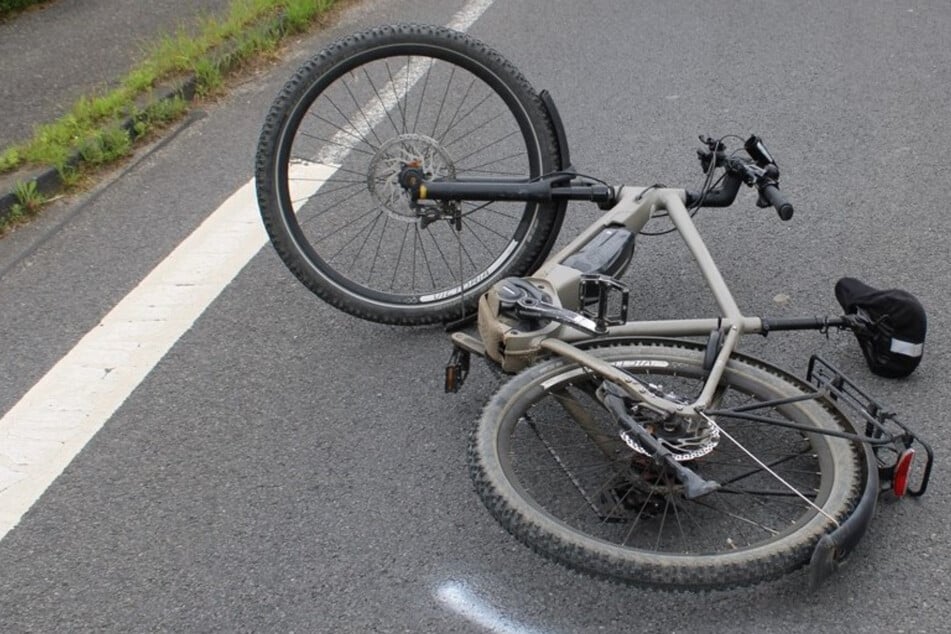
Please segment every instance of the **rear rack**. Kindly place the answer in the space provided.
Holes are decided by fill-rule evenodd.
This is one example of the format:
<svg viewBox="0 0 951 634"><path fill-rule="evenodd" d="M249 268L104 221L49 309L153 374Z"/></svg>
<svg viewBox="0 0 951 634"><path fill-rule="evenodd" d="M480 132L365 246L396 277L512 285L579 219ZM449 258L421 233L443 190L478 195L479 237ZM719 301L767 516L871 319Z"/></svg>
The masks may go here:
<svg viewBox="0 0 951 634"><path fill-rule="evenodd" d="M871 397L855 383L830 363L817 354L810 358L806 379L818 389L826 392L831 400L865 422L865 436L874 441L870 443L878 460L879 478L884 483L892 483L896 466L903 453L897 448L914 449L916 445L925 451L926 461L915 488L909 486L906 494L917 498L925 493L929 481L933 463L933 452L929 445L922 440L897 418L896 414Z"/></svg>

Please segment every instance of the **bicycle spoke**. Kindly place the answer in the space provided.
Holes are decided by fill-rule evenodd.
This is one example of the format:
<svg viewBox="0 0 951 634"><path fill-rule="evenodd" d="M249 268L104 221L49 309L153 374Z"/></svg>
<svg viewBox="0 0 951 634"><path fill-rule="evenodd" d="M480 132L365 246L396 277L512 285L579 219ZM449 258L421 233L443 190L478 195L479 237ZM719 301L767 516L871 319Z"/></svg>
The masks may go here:
<svg viewBox="0 0 951 634"><path fill-rule="evenodd" d="M485 103L493 96L489 93L467 111L451 126L447 128L439 139L441 142L445 141L445 138L452 129L452 128L466 120L468 117ZM501 114L493 118L498 118Z"/></svg>
<svg viewBox="0 0 951 634"><path fill-rule="evenodd" d="M469 167L464 166L460 167L460 171L466 172L475 171L476 168L484 167L490 165L497 164L509 159L513 158L517 158L523 156L523 154L519 152L519 153L510 154L506 156L494 158L491 160L475 166Z"/></svg>
<svg viewBox="0 0 951 634"><path fill-rule="evenodd" d="M401 101L405 96L405 92L402 98L396 88L396 80L394 80L388 61L384 63L389 81L388 85L392 90L396 106L399 112L402 125L396 130L401 134L407 132L406 119L406 115ZM408 76L408 73L404 73Z"/></svg>
<svg viewBox="0 0 951 634"><path fill-rule="evenodd" d="M720 428L720 433L735 444L755 462L781 483L797 495L817 511L823 515L838 527L838 521L829 515L816 505L807 497L786 480L766 465L724 429ZM715 424L712 420L708 418L708 422Z"/></svg>
<svg viewBox="0 0 951 634"><path fill-rule="evenodd" d="M334 205L330 205L311 214L308 214L306 218L301 222L302 226L306 226L320 218L326 213L333 211L338 206L361 195L362 191L357 191L339 200L334 201ZM326 235L317 241L318 243L331 235ZM369 214L378 210L374 208L367 212ZM312 196L301 200L309 200L314 196ZM302 207L297 210L300 211Z"/></svg>
<svg viewBox="0 0 951 634"><path fill-rule="evenodd" d="M355 124L351 121L348 115L344 113L330 97L325 95L322 99L326 100L353 130L351 131L338 125L313 111L308 111L308 116L327 124L338 131L338 135L341 134L352 138L359 142L363 143L374 150L378 150L380 141L377 136L377 145L372 144ZM348 146L339 141L340 144L352 148L352 145ZM372 132L372 128L367 129Z"/></svg>
<svg viewBox="0 0 951 634"><path fill-rule="evenodd" d="M623 547L627 545L634 534L635 529L637 528L638 524L644 516L654 494L653 488L648 494L635 517L631 523L631 525L624 537L620 543Z"/></svg>
<svg viewBox="0 0 951 634"><path fill-rule="evenodd" d="M665 506L660 518L660 525L658 526L656 538L654 545L654 550L660 550L667 518L667 514L670 507L671 501L670 496L666 496L664 502ZM670 480L669 476L665 476L668 486Z"/></svg>
<svg viewBox="0 0 951 634"><path fill-rule="evenodd" d="M735 513L717 507L702 499L694 500L695 503L708 509L727 516L740 522L748 525L757 527L772 534L776 534L780 531L764 525L752 519L744 517Z"/></svg>
<svg viewBox="0 0 951 634"><path fill-rule="evenodd" d="M495 253L485 242L478 234L475 230L475 226L471 225L467 225L469 232L476 240L482 247L485 252L491 255Z"/></svg>
<svg viewBox="0 0 951 634"><path fill-rule="evenodd" d="M338 166L336 171L359 176L363 176L365 179L365 173L359 171L351 168L347 168L342 166Z"/></svg>
<svg viewBox="0 0 951 634"><path fill-rule="evenodd" d="M476 150L456 159L456 163L460 164L469 158L478 154L505 141L518 133L517 129L491 142Z"/></svg>
<svg viewBox="0 0 951 634"><path fill-rule="evenodd" d="M687 553L739 549L779 535L782 526L815 511L800 499L803 492L814 499L818 492L811 480L818 477L816 468L808 463L817 459L798 433L764 434L754 426L739 426L757 445L763 467L735 445L743 442L736 436L721 447L696 463L695 470L722 485L717 491L699 499L687 500L682 497L682 485L665 469L656 470L648 456L639 457L623 443L609 418L593 396L593 386L574 390L586 381L599 382L597 378L577 377L568 385L548 388L544 409L538 410L534 428L546 455L551 454L550 465L539 458L519 465L518 474L543 505L556 504L565 489L553 486L556 474L562 473L580 498L558 515L571 525L592 530L586 517L592 510L595 514L596 535L622 546ZM644 370L641 380L662 385L665 391L686 387L693 393L698 380L658 375ZM776 481L774 473L781 473L788 483L794 483L800 494L762 484ZM704 528L712 521L721 525L721 532L708 535ZM641 460L644 473L631 469L631 460ZM735 393L732 400L743 400L747 395ZM589 417L599 410L604 421ZM726 397L728 390L721 390L720 397ZM604 430L594 428L603 424L608 425ZM725 420L718 423L722 433Z"/></svg>
<svg viewBox="0 0 951 634"><path fill-rule="evenodd" d="M369 84L380 104L381 111L383 112L398 135L401 131L400 128L393 119L391 112L391 108L388 108L386 103L380 93L375 83L366 68L362 67L363 72L366 77Z"/></svg>
<svg viewBox="0 0 951 634"><path fill-rule="evenodd" d="M456 118L463 105L466 101L472 88L475 83L476 79L473 77L470 81L458 103L455 110L450 118L445 131L436 138L444 147L448 147L446 144L442 143L445 137L455 124Z"/></svg>
<svg viewBox="0 0 951 634"><path fill-rule="evenodd" d="M316 135L311 134L304 132L300 132L300 136L311 140L318 141L325 144L329 144L347 148L348 150L353 151L371 156L373 156L374 153L355 146L347 144L331 139L325 139Z"/></svg>
<svg viewBox="0 0 951 634"><path fill-rule="evenodd" d="M507 218L513 220L517 220L517 217L507 213L500 211L496 208L491 205L494 204L490 202L477 208L480 210L484 210L490 213ZM466 213L472 213L471 211Z"/></svg>
<svg viewBox="0 0 951 634"><path fill-rule="evenodd" d="M295 208L299 210L302 207L309 201L319 196L325 196L347 190L352 190L365 183L359 183L355 184L348 184L334 189L328 190L322 187L317 191L303 198L296 198L291 201ZM345 202L362 194L362 190L358 190L337 203L341 202ZM294 179L295 182L299 181L308 182L308 179ZM328 182L314 179L312 182ZM316 215L328 210L326 208Z"/></svg>
<svg viewBox="0 0 951 634"><path fill-rule="evenodd" d="M450 274L450 278L454 276L450 263L439 244L439 241L436 239L431 230L427 230L426 232L429 236L433 244Z"/></svg>
<svg viewBox="0 0 951 634"><path fill-rule="evenodd" d="M450 141L444 143L442 147L449 148L463 140L469 137L473 134L488 127L491 123L504 116L505 112L500 112L477 126L463 133L459 136Z"/></svg>
<svg viewBox="0 0 951 634"><path fill-rule="evenodd" d="M424 81L419 100L413 126L411 131L414 133L417 131L419 119L423 104L425 103L426 91L428 87L430 78L435 61L434 59L429 59L429 66L424 77Z"/></svg>
<svg viewBox="0 0 951 634"><path fill-rule="evenodd" d="M361 103L353 93L345 78L341 83L346 92L347 92L364 121L366 131L372 134L378 145L382 145L383 142L375 131L375 125L366 114ZM351 123L348 116L343 115L346 121L352 125L359 133L360 128ZM364 136L365 133L360 133L360 136ZM351 78L354 76L350 73Z"/></svg>
<svg viewBox="0 0 951 634"><path fill-rule="evenodd" d="M375 228L381 217L386 218L386 213L381 213L376 216L369 228L366 232L360 246L355 252L351 263L350 270L353 270L369 239L373 233Z"/></svg>
<svg viewBox="0 0 951 634"><path fill-rule="evenodd" d="M400 269L400 265L404 251L406 240L409 233L409 224L404 224L404 230L403 237L400 243L400 248L397 257L396 265L393 268L393 277L390 283L390 289L394 288L396 277Z"/></svg>
<svg viewBox="0 0 951 634"><path fill-rule="evenodd" d="M420 246L420 252L423 257L423 260L433 286L434 287L437 285L427 256L423 239L420 235L420 231L418 225L415 226L416 237L418 238L418 242Z"/></svg>
<svg viewBox="0 0 951 634"><path fill-rule="evenodd" d="M460 221L450 205L436 202L422 215L399 178L409 164L423 169L428 178L456 178L471 163L475 174L500 176L507 173L530 180L551 164L551 149L538 122L543 113L512 72L502 68L478 46L467 56L455 47L430 47L389 43L348 56L329 51L304 67L278 98L283 118L273 120L269 152L283 164L263 181L278 185L267 210L269 226L289 228L279 252L312 289L327 286L328 295L339 296L338 306L382 320L430 323L449 314L469 311L491 283L506 274L523 274L555 222L540 213L540 205L517 202L487 204L483 217L471 223L464 212L459 229L449 223ZM396 37L390 33L367 36L388 41ZM470 203L458 202L463 212L473 211Z"/></svg>
<svg viewBox="0 0 951 634"><path fill-rule="evenodd" d="M351 245L356 240L360 237L363 230L369 227L377 221L379 216L379 210L374 209L360 217L373 216L365 224L360 227L360 231L356 233L335 252L327 259L333 260ZM351 222L321 239L324 240L341 231L345 228L350 226L354 223Z"/></svg>
<svg viewBox="0 0 951 634"><path fill-rule="evenodd" d="M468 248L465 246L460 237L459 242L460 250L465 256L471 266L473 271L478 271L479 268L475 261L469 252ZM462 269L462 264L460 261L460 272ZM464 281L460 279L460 284L464 284Z"/></svg>
<svg viewBox="0 0 951 634"><path fill-rule="evenodd" d="M468 222L472 223L502 238L506 238L508 237L499 232L481 223L470 217L471 218L467 218Z"/></svg>
<svg viewBox="0 0 951 634"><path fill-rule="evenodd" d="M432 131L430 132L430 136L436 138L436 130L438 127L441 116L455 75L456 67L452 66L450 70L449 80L447 82L444 93L441 100Z"/></svg>

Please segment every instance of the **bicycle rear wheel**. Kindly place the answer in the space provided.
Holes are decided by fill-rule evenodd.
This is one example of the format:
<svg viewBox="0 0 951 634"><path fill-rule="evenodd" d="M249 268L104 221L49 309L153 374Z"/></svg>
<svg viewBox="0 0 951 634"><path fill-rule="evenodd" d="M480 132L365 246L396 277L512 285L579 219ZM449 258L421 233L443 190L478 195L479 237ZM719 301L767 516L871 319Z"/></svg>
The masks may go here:
<svg viewBox="0 0 951 634"><path fill-rule="evenodd" d="M749 584L774 577L806 564L819 537L852 512L864 485L864 451L852 441L748 420L728 412L739 408L778 423L789 422L829 431L853 431L847 420L813 400L773 405L765 403L802 394L801 389L766 367L747 360L732 359L718 389L716 425L689 437L663 431L665 421L644 422L686 453L684 462L702 477L720 483L718 491L689 501L682 494L682 485L644 453L620 437L618 426L593 394L601 380L571 363L556 359L528 369L503 386L486 407L470 442L469 465L476 489L491 512L507 530L542 554L583 571L631 583L671 588L713 588ZM703 384L702 352L657 344L604 348L595 353L671 398L694 399ZM769 471L744 452L744 448L769 467ZM798 494L779 481L776 474L792 486Z"/></svg>
<svg viewBox="0 0 951 634"><path fill-rule="evenodd" d="M336 42L304 65L280 92L266 119L257 150L256 178L259 206L269 235L283 261L308 288L335 306L360 317L386 323L422 324L459 318L497 279L525 273L542 256L550 235L557 230L565 207L513 202L467 203L420 215L396 180L402 166L413 163L435 178L478 177L532 178L558 169L559 159L549 117L528 81L494 50L461 33L431 26L401 25L373 29Z"/></svg>

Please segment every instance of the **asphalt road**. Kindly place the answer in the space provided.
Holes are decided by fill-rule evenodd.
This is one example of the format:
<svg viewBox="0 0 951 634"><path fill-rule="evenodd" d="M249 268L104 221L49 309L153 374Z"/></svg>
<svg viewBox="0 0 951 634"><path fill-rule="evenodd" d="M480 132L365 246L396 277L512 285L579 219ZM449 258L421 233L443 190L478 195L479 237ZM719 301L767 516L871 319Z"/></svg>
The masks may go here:
<svg viewBox="0 0 951 634"><path fill-rule="evenodd" d="M461 395L441 394L447 339L438 329L399 329L362 322L331 310L295 281L268 247L260 252L171 350L0 545L0 628L4 631L410 631L929 632L947 629L950 563L946 425L951 352L945 183L951 144L951 8L942 3L859 2L833 5L803 1L688 3L606 0L590 4L497 0L469 30L511 59L539 89L550 88L565 120L576 166L617 182L694 186L701 179L694 155L698 133L763 135L783 169L784 190L798 210L789 224L756 207L749 191L730 210L703 211L697 222L742 308L753 315L796 316L834 312L833 283L844 274L913 291L930 312L924 364L911 379L895 382L872 377L846 335L777 334L744 348L801 372L811 351L821 351L858 377L932 442L939 460L927 497L881 506L869 533L843 570L812 595L802 574L752 588L699 595L674 595L594 581L541 559L499 529L472 491L464 465L467 431L496 384L490 373L477 367ZM297 65L337 35L393 19L447 23L463 2L409 1L354 3L331 28L293 44L286 62L261 72L86 196L55 204L42 219L0 241L0 411L5 412L171 250L248 178L259 126L272 97ZM637 312L644 317L698 315L710 306L678 238L640 239L631 278ZM588 223L596 212L577 206L565 231Z"/></svg>
<svg viewBox="0 0 951 634"><path fill-rule="evenodd" d="M153 0L146 5L118 7L108 0L86 0L82 2L50 2L22 13L0 24L0 59L6 60L0 67L0 99L4 105L4 115L0 121L0 148L29 139L35 125L52 121L68 112L78 98L116 87L114 82L147 56L149 46L156 44L160 36L173 35L180 31L195 32L203 16L223 12L230 3L226 0Z"/></svg>

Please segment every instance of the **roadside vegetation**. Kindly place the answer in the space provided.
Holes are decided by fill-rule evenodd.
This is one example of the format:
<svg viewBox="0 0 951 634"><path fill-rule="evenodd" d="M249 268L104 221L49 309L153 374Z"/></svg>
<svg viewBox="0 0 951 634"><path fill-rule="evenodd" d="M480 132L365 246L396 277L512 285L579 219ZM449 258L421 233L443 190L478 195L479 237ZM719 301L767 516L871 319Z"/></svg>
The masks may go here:
<svg viewBox="0 0 951 634"><path fill-rule="evenodd" d="M0 0L0 21L2 21L17 14L23 10L31 6L45 3L51 0Z"/></svg>
<svg viewBox="0 0 951 634"><path fill-rule="evenodd" d="M195 28L165 35L149 46L146 59L130 70L109 92L81 97L66 115L53 122L37 126L31 139L0 151L0 178L12 179L16 202L7 210L0 209L0 236L13 224L20 223L38 212L49 193L35 178L19 181L16 174L50 168L55 169L53 189L75 187L98 170L129 155L135 146L186 114L193 99L205 99L219 95L226 89L228 80L243 69L272 57L285 37L307 30L337 2L333 0L233 0L226 15L204 18ZM36 4L28 0L0 0L0 20L7 5Z"/></svg>

